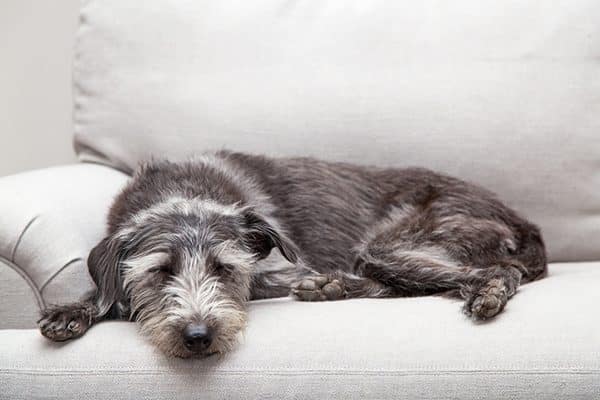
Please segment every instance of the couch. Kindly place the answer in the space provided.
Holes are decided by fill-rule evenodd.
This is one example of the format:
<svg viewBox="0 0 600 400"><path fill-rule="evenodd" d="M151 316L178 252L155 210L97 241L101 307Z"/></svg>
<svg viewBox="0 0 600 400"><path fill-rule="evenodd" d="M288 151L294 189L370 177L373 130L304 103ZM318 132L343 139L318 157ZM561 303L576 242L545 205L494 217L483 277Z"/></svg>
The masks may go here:
<svg viewBox="0 0 600 400"><path fill-rule="evenodd" d="M443 1L243 0L197 1L157 0L83 0L74 59L74 147L80 163L0 177L0 398L5 399L403 399L596 399L600 397L600 3L594 0L496 2L476 0ZM223 148L276 155L302 155L386 166L422 165L484 185L542 228L550 261L548 278L522 286L503 314L488 323L474 323L461 313L460 301L434 297L302 303L287 298L252 302L248 327L237 349L224 356L198 360L169 359L153 348L130 322L102 322L77 341L58 344L45 340L35 328L40 307L76 300L93 287L86 270L86 254L103 237L108 207L138 161L152 157L184 158L201 151Z"/></svg>

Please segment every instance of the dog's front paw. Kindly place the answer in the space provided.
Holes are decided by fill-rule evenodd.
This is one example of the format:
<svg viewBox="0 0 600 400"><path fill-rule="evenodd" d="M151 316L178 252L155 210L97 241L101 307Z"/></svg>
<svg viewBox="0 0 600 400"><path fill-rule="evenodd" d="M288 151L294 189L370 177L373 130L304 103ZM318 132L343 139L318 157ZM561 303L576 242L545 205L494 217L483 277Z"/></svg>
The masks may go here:
<svg viewBox="0 0 600 400"><path fill-rule="evenodd" d="M345 291L343 283L339 280L325 275L316 275L304 279L292 289L292 293L298 300L305 301L315 301L338 300L345 297Z"/></svg>
<svg viewBox="0 0 600 400"><path fill-rule="evenodd" d="M54 341L64 341L76 338L84 334L91 325L93 321L93 312L88 305L76 304L75 305L55 306L47 308L43 311L40 319L38 325L43 336Z"/></svg>
<svg viewBox="0 0 600 400"><path fill-rule="evenodd" d="M469 297L465 305L465 313L476 320L485 320L493 317L500 313L506 305L508 298L508 290L503 280L501 279L492 279L475 293Z"/></svg>

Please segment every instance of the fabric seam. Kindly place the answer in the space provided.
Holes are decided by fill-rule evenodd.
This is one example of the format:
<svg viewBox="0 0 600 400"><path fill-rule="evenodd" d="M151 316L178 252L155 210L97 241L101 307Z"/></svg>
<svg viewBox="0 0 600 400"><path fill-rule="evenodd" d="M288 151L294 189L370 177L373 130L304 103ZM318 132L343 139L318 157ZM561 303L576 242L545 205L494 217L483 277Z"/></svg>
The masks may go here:
<svg viewBox="0 0 600 400"><path fill-rule="evenodd" d="M14 263L16 257L17 251L25 234L34 222L38 219L39 215L36 215L27 223L19 235L19 236L11 253L11 256L10 261Z"/></svg>

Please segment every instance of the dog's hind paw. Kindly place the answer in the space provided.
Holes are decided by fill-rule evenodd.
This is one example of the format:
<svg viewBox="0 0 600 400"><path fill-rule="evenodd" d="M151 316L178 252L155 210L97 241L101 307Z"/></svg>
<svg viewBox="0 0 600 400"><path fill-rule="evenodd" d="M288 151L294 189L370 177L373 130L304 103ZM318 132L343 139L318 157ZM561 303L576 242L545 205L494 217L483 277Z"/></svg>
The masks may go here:
<svg viewBox="0 0 600 400"><path fill-rule="evenodd" d="M304 301L317 301L338 300L345 297L345 292L343 283L339 280L326 275L316 275L304 279L292 289L293 296L299 300Z"/></svg>
<svg viewBox="0 0 600 400"><path fill-rule="evenodd" d="M476 292L469 297L465 305L465 309L464 310L466 314L476 320L485 320L493 317L500 313L504 308L508 300L508 291L503 279L492 279Z"/></svg>
<svg viewBox="0 0 600 400"><path fill-rule="evenodd" d="M93 311L90 305L78 303L76 304L61 306L53 306L43 310L38 325L43 336L51 340L60 342L76 338L84 334L93 322Z"/></svg>

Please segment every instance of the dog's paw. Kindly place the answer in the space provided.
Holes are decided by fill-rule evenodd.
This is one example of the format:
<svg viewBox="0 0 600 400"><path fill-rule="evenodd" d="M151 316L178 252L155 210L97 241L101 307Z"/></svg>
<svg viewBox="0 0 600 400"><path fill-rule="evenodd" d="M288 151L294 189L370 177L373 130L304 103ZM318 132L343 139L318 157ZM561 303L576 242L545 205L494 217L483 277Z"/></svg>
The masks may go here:
<svg viewBox="0 0 600 400"><path fill-rule="evenodd" d="M76 304L78 305L54 306L44 309L38 324L41 334L50 340L59 342L76 338L84 334L91 325L93 321L92 311L87 306Z"/></svg>
<svg viewBox="0 0 600 400"><path fill-rule="evenodd" d="M464 310L466 314L476 320L485 320L493 317L500 313L504 308L508 300L508 289L505 284L503 279L492 279L467 299Z"/></svg>
<svg viewBox="0 0 600 400"><path fill-rule="evenodd" d="M316 275L304 279L292 289L293 296L299 300L304 301L315 301L338 300L345 297L345 292L343 283L339 280L325 275Z"/></svg>

